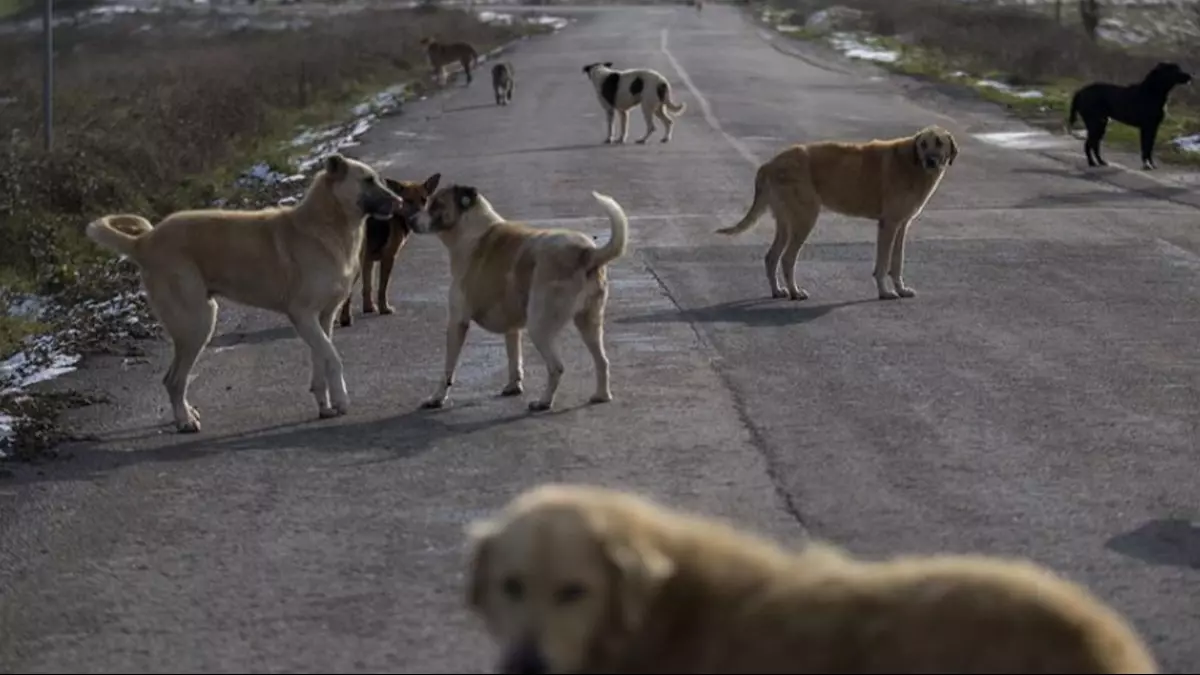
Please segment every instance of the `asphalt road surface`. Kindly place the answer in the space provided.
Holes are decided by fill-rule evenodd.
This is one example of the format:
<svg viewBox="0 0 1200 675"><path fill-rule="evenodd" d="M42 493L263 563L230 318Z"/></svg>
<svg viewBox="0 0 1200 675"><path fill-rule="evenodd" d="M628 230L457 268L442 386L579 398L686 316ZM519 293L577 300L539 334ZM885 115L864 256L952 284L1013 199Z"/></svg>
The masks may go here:
<svg viewBox="0 0 1200 675"><path fill-rule="evenodd" d="M192 392L205 426L201 436L174 435L160 381L168 354L157 346L146 359L99 358L67 383L106 389L115 399L75 413L72 422L103 440L76 448L72 461L19 472L0 486L0 670L8 672L478 672L491 668L495 653L463 607L463 526L531 485L548 480L588 481L639 490L791 540L815 534L864 555L949 550L1030 556L1089 586L1132 618L1169 671L1200 668L1199 443L1200 218L1185 175L1086 170L1076 140L1030 137L1017 149L980 134L1027 130L997 107L902 81L812 48L778 43L733 8L708 5L700 17L689 7L575 9L576 23L558 34L524 41L509 53L519 79L512 106L493 105L485 63L476 82L418 102L371 133L357 153L398 178L432 174L479 187L505 216L607 236L607 224L589 190L613 195L631 214L631 251L613 266L607 333L615 402L586 406L593 382L590 361L576 333L565 332L561 413L530 417L524 406L544 383L544 368L527 340L525 400L496 397L505 375L503 340L472 328L462 359L452 408L431 413L416 410L441 377L448 270L444 250L435 238L416 238L401 254L391 291L396 315L361 317L334 336L346 362L353 407L350 416L318 423L307 388L309 353L282 318L225 305L213 349L202 358ZM738 219L750 201L754 164L795 140L900 136L935 121L958 135L962 153L911 234L906 278L920 294L910 301L878 302L871 277L875 224L825 215L801 258L797 276L813 297L804 303L769 299L761 261L774 228L770 218L737 240L711 232ZM603 147L604 117L580 67L601 60L654 67L669 76L687 107L672 143ZM629 139L644 130L635 112Z"/></svg>

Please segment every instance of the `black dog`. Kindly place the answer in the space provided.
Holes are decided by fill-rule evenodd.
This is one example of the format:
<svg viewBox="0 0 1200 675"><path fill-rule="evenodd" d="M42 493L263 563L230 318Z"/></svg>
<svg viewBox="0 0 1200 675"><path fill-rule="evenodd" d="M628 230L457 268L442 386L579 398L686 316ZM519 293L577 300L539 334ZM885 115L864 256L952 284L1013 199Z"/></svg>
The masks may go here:
<svg viewBox="0 0 1200 675"><path fill-rule="evenodd" d="M1101 82L1094 82L1076 91L1072 98L1067 128L1068 133L1078 117L1082 117L1087 130L1084 148L1089 166L1108 166L1100 154L1100 144L1105 134L1109 119L1139 128L1143 170L1156 169L1152 156L1158 130L1165 116L1165 106L1169 95L1174 86L1191 83L1192 76L1184 71L1176 63L1160 62L1138 83L1125 86Z"/></svg>

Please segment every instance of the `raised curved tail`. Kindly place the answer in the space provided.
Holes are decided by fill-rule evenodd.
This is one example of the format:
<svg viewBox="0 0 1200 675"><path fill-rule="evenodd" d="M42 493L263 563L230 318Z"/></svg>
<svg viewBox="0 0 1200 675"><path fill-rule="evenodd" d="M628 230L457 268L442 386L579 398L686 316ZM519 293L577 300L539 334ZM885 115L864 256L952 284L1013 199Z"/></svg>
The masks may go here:
<svg viewBox="0 0 1200 675"><path fill-rule="evenodd" d="M89 223L86 227L86 236L97 244L138 262L138 244L143 236L153 230L153 224L144 217L130 214L120 214L101 217Z"/></svg>
<svg viewBox="0 0 1200 675"><path fill-rule="evenodd" d="M612 197L593 191L592 196L598 201L609 217L611 228L610 240L602 247L593 250L587 266L589 270L600 267L622 256L626 252L628 235L628 219L622 207Z"/></svg>

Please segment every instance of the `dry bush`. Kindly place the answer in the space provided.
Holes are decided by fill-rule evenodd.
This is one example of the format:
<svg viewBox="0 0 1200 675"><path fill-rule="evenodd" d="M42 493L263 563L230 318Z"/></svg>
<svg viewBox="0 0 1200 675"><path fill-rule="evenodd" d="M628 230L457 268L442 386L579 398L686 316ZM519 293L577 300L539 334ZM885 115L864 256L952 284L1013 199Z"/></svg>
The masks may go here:
<svg viewBox="0 0 1200 675"><path fill-rule="evenodd" d="M179 18L159 15L152 30L144 30L146 17L128 17L105 25L57 31L55 146L49 154L42 151L41 69L39 36L5 37L0 46L0 98L9 100L0 110L0 268L8 277L35 276L42 280L89 250L80 235L89 218L114 210L139 212L153 219L177 208L204 206L229 189L230 172L256 150L270 151L260 141L288 133L298 111L315 103L345 103L366 89L428 72L418 41L426 34L451 35L474 43L481 50L517 35L518 28L481 24L473 15L458 11L367 11L315 21L311 27L290 30L229 32L215 37Z"/></svg>

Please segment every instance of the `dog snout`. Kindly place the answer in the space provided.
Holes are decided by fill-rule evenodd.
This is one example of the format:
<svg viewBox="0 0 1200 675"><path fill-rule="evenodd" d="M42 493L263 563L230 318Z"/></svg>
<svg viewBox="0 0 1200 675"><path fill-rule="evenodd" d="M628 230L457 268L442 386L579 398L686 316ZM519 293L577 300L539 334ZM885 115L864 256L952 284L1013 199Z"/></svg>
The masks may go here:
<svg viewBox="0 0 1200 675"><path fill-rule="evenodd" d="M529 638L521 641L509 650L505 656L501 665L501 673L508 675L539 675L547 672L547 664L536 643Z"/></svg>
<svg viewBox="0 0 1200 675"><path fill-rule="evenodd" d="M929 157L925 159L925 165L927 169L934 169L938 168L939 164L939 160L933 157Z"/></svg>
<svg viewBox="0 0 1200 675"><path fill-rule="evenodd" d="M407 221L409 228L415 232L424 234L431 231L432 219L428 212L423 210L415 213L408 217Z"/></svg>

